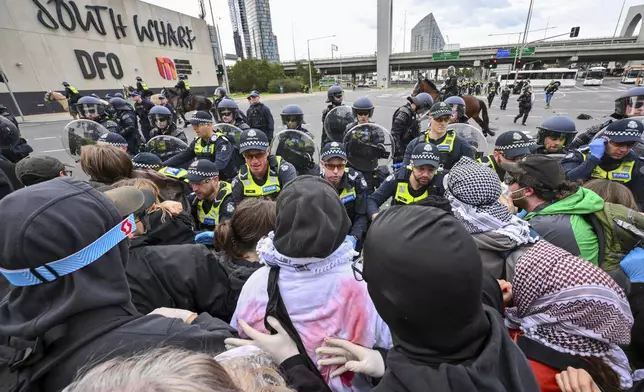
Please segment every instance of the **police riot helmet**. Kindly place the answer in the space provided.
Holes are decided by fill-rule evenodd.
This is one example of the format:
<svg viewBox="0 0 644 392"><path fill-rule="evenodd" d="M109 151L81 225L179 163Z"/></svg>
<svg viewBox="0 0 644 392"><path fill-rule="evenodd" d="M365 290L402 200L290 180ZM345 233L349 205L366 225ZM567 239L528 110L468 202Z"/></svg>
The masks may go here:
<svg viewBox="0 0 644 392"><path fill-rule="evenodd" d="M150 111L148 114L148 118L152 126L161 129L166 129L170 124L173 116L171 111L167 107L158 105L150 109Z"/></svg>
<svg viewBox="0 0 644 392"><path fill-rule="evenodd" d="M544 144L545 137L549 136L560 139L561 138L566 138L564 147L568 146L572 141L577 133L576 126L573 120L565 116L552 116L544 121L538 128L537 142L540 146Z"/></svg>
<svg viewBox="0 0 644 392"><path fill-rule="evenodd" d="M449 66L447 70L448 75L450 76L454 76L456 72L456 70L454 66Z"/></svg>
<svg viewBox="0 0 644 392"><path fill-rule="evenodd" d="M118 92L114 94L113 97L115 98L119 98L123 99L124 97L122 93Z"/></svg>
<svg viewBox="0 0 644 392"><path fill-rule="evenodd" d="M138 76L136 78L137 81L141 82L143 80L142 77Z"/></svg>
<svg viewBox="0 0 644 392"><path fill-rule="evenodd" d="M378 161L391 159L392 153L393 140L390 133L378 124L370 123L366 123L357 125L346 133L343 141L349 163L358 170L364 172L374 171L381 163Z"/></svg>
<svg viewBox="0 0 644 392"><path fill-rule="evenodd" d="M95 98L100 99L100 97L95 93L91 93L90 96Z"/></svg>
<svg viewBox="0 0 644 392"><path fill-rule="evenodd" d="M332 103L338 105L342 103L343 97L343 90L341 86L335 85L329 88L327 92L327 103Z"/></svg>
<svg viewBox="0 0 644 392"><path fill-rule="evenodd" d="M416 114L422 115L428 111L429 111L433 104L433 98L427 93L420 93L415 96L411 97L407 97L408 101L416 105Z"/></svg>
<svg viewBox="0 0 644 392"><path fill-rule="evenodd" d="M0 149L9 149L14 147L20 140L21 135L19 129L9 120L3 116L0 116Z"/></svg>
<svg viewBox="0 0 644 392"><path fill-rule="evenodd" d="M635 116L640 116L644 114L644 87L635 87L623 92L615 101L615 114L628 117Z"/></svg>
<svg viewBox="0 0 644 392"><path fill-rule="evenodd" d="M273 139L271 150L273 154L281 157L293 165L300 174L305 173L314 168L318 157L317 146L311 137L303 132L292 129L288 129L280 132Z"/></svg>
<svg viewBox="0 0 644 392"><path fill-rule="evenodd" d="M129 111L130 109L130 105L124 99L117 97L114 98L110 100L110 105L115 109L118 111Z"/></svg>
<svg viewBox="0 0 644 392"><path fill-rule="evenodd" d="M451 96L443 101L447 104L452 108L452 120L456 121L460 118L465 116L466 108L466 104L464 100L459 96Z"/></svg>
<svg viewBox="0 0 644 392"><path fill-rule="evenodd" d="M280 114L282 121L283 125L290 129L298 128L302 125L303 121L303 117L304 113L300 106L294 104L290 104L283 107L283 108ZM292 125L295 124L295 126Z"/></svg>
<svg viewBox="0 0 644 392"><path fill-rule="evenodd" d="M219 87L215 90L214 95L220 97L218 98L222 99L227 96L227 92L226 89L222 87Z"/></svg>
<svg viewBox="0 0 644 392"><path fill-rule="evenodd" d="M80 98L76 104L76 108L81 118L85 118L87 119L94 120L102 116L105 112L105 106L99 98L94 96L85 96Z"/></svg>
<svg viewBox="0 0 644 392"><path fill-rule="evenodd" d="M180 74L179 76L179 80L183 80L187 79L187 76L184 74Z"/></svg>
<svg viewBox="0 0 644 392"><path fill-rule="evenodd" d="M354 101L352 105L352 109L354 117L357 117L357 113L363 113L367 112L369 117L372 117L374 111L374 107L372 101L367 97L359 97Z"/></svg>
<svg viewBox="0 0 644 392"><path fill-rule="evenodd" d="M65 81L64 82L63 80L62 85L66 87L69 86L69 83Z"/></svg>
<svg viewBox="0 0 644 392"><path fill-rule="evenodd" d="M226 98L221 100L221 102L217 106L217 111L221 117L232 115L232 118L235 119L237 115L238 110L239 110L238 106L235 101L231 99Z"/></svg>

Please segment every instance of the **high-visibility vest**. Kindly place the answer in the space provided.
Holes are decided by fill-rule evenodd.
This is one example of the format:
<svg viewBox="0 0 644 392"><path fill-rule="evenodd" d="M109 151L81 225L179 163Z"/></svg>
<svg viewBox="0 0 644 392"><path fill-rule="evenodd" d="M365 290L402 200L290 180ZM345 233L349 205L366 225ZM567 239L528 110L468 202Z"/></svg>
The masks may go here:
<svg viewBox="0 0 644 392"><path fill-rule="evenodd" d="M442 143L441 143L437 145L436 146L439 151L440 152L444 153L448 153L452 151L454 146L454 143L456 138L456 134L452 131L448 131L445 138ZM427 143L431 143L429 136L429 132L428 131L425 137L425 142Z"/></svg>
<svg viewBox="0 0 644 392"><path fill-rule="evenodd" d="M204 211L203 207L204 201L200 200L197 204L197 217L200 223L209 226L213 226L217 225L220 221L220 209L224 201L232 192L232 188L230 184L221 180L219 183L220 188L218 193L209 211Z"/></svg>
<svg viewBox="0 0 644 392"><path fill-rule="evenodd" d="M602 179L606 179L619 182L626 183L632 181L632 172L635 165L635 161L634 160L630 161L622 161L619 166L615 169L611 171L606 171L598 165L594 168L591 174L591 178ZM582 153L585 161L587 158L587 153Z"/></svg>
<svg viewBox="0 0 644 392"><path fill-rule="evenodd" d="M268 177L265 184L261 186L256 184L251 174L250 169L247 164L244 164L239 171L238 177L244 187L244 196L250 197L265 196L280 192L281 186L278 175L278 171L282 160L278 155L277 160L277 166L274 168L269 165Z"/></svg>

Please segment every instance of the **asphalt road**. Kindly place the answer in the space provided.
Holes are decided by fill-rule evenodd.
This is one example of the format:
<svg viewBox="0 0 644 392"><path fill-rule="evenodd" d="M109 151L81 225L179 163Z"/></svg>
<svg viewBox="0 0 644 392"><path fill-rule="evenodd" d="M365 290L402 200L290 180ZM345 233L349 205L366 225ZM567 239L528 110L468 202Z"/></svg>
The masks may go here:
<svg viewBox="0 0 644 392"><path fill-rule="evenodd" d="M604 85L597 87L584 87L582 81L578 81L576 87L560 89L553 98L550 109L545 109L544 93L535 87L536 100L525 127L513 123L513 118L518 112L517 96L511 96L506 112L499 109L500 99L496 97L489 111L491 127L497 131L496 135L509 130L521 130L535 136L537 131L536 127L545 119L554 115L565 115L572 118L580 131L600 122L613 112L614 100L620 93L634 85L623 85L616 79L604 79ZM28 122L21 125L22 135L34 149L36 154L51 155L66 163L73 164L73 160L64 150L60 136L68 120L63 121L39 122ZM282 107L289 104L297 104L301 106L305 114L306 127L315 135L316 141L319 140L322 130L321 113L325 106L326 95L317 93L310 95L304 95L293 97L267 96L264 102L271 110L276 120L276 130L281 123L279 114ZM411 88L399 89L346 91L344 103L349 104L359 96L369 96L376 108L372 120L388 129L390 128L393 114L396 109L405 103L405 98L411 93ZM575 117L584 112L592 116L593 120L579 120ZM493 149L494 137L488 137L488 152ZM245 102L238 102L241 109L245 111L249 105ZM186 132L189 139L195 135L189 127ZM73 172L75 176L84 177L79 168ZM473 121L469 122L478 127Z"/></svg>

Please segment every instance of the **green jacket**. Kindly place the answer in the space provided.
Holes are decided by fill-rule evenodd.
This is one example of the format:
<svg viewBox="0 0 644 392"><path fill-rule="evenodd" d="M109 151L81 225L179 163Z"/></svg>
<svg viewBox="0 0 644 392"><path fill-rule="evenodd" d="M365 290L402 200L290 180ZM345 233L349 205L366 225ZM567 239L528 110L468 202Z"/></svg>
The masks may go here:
<svg viewBox="0 0 644 392"><path fill-rule="evenodd" d="M599 245L597 237L589 223L585 220L584 216L603 210L605 201L597 194L585 188L580 188L576 193L552 204L547 204L529 213L524 219L529 221L534 230L546 240L598 266Z"/></svg>

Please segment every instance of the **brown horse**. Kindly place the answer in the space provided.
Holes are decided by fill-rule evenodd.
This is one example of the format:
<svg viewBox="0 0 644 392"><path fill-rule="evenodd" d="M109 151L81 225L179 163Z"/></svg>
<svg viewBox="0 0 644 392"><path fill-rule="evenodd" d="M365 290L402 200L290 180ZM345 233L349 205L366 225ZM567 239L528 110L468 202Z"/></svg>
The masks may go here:
<svg viewBox="0 0 644 392"><path fill-rule="evenodd" d="M175 88L164 88L162 92L183 120L187 127L188 122L185 118L185 113L187 113L196 110L204 110L210 112L212 106L212 102L204 96L200 95L194 95L190 94L185 100L181 101L181 93L179 89Z"/></svg>
<svg viewBox="0 0 644 392"><path fill-rule="evenodd" d="M45 103L53 102L57 102L62 106L63 110L70 113L74 120L78 119L78 114L76 110L69 105L66 96L56 91L48 90L45 95L44 98Z"/></svg>
<svg viewBox="0 0 644 392"><path fill-rule="evenodd" d="M489 125L489 120L486 103L472 95L464 95L460 97L466 102L466 116L477 122L483 131L484 135L488 134L490 130ZM433 99L435 103L441 101L441 95L439 90L433 82L425 77L420 77L412 92L412 97L422 92L428 93ZM478 116L482 113L482 118Z"/></svg>

